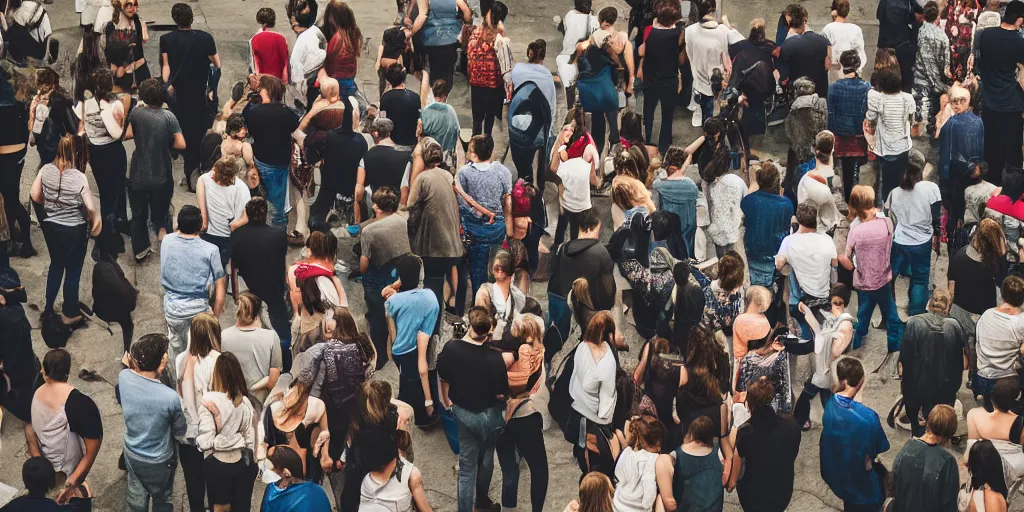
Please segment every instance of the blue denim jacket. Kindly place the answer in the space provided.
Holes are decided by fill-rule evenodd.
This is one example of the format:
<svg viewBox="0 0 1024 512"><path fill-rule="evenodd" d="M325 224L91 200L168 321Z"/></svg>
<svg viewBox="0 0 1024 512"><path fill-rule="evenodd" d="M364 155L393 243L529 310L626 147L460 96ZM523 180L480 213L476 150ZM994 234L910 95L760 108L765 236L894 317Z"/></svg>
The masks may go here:
<svg viewBox="0 0 1024 512"><path fill-rule="evenodd" d="M462 22L460 13L455 0L434 0L430 3L428 16L423 28L423 46L428 47L443 46L455 43L461 33Z"/></svg>
<svg viewBox="0 0 1024 512"><path fill-rule="evenodd" d="M678 215L680 220L681 234L689 257L694 257L695 249L695 237L697 224L696 215L697 203L701 193L694 182L688 178L680 180L656 180L653 186L655 194L656 206L660 209Z"/></svg>
<svg viewBox="0 0 1024 512"><path fill-rule="evenodd" d="M858 77L856 78L845 78L837 81L830 86L828 97L828 127L836 136L845 137L850 137L863 134L863 123L867 109L867 94L871 87L869 83Z"/></svg>
<svg viewBox="0 0 1024 512"><path fill-rule="evenodd" d="M973 161L979 161L983 158L984 150L984 125L980 117L969 111L951 117L943 126L940 131L940 152L939 177L944 179L950 177L950 166L955 166L957 171L962 172L966 171L966 164ZM953 176L957 178L962 176Z"/></svg>

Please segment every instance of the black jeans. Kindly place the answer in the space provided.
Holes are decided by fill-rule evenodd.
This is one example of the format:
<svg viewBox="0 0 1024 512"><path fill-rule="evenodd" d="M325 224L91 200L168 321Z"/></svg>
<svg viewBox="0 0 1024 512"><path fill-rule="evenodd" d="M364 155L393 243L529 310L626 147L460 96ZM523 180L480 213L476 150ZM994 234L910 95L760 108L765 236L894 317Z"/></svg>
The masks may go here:
<svg viewBox="0 0 1024 512"><path fill-rule="evenodd" d="M680 97L677 92L675 86L664 86L645 84L643 92L643 113L647 143L652 144L655 108L660 102L661 106L661 120L658 143L659 150L663 155L672 143L672 126L676 104Z"/></svg>
<svg viewBox="0 0 1024 512"><path fill-rule="evenodd" d="M905 152L898 155L894 155L882 157L880 156L876 159L878 171L882 181L880 194L876 198L876 204L883 204L887 199L891 191L898 187L907 169L909 160L909 152Z"/></svg>
<svg viewBox="0 0 1024 512"><path fill-rule="evenodd" d="M119 140L105 145L88 145L90 163L99 191L101 216L105 221L112 219L118 222L127 221L126 181L127 159L123 142Z"/></svg>
<svg viewBox="0 0 1024 512"><path fill-rule="evenodd" d="M198 173L200 164L200 148L202 139L211 125L210 118L204 95L199 102L192 98L184 102L179 95L177 102L177 107L174 113L178 120L187 147L182 151L184 158L184 175L187 180L194 171Z"/></svg>
<svg viewBox="0 0 1024 512"><path fill-rule="evenodd" d="M27 151L24 149L14 153L0 155L0 193L4 200L4 213L7 219L8 226L12 228L17 224L20 231L21 241L24 247L32 247L30 232L30 217L28 211L22 203L20 195L21 176L24 166Z"/></svg>
<svg viewBox="0 0 1024 512"><path fill-rule="evenodd" d="M556 227L554 243L552 247L554 251L563 243L566 226L570 231L570 236L569 241L574 240L578 237L579 231L579 218L582 212L575 212L563 211L560 215Z"/></svg>
<svg viewBox="0 0 1024 512"><path fill-rule="evenodd" d="M449 258L427 257L423 257L423 283L424 287L431 290L435 295L438 301L440 311L444 312L446 305L444 302L444 284L446 280L451 274L452 268L458 264L461 258L455 257ZM443 314L439 316L432 334L437 334Z"/></svg>
<svg viewBox="0 0 1024 512"><path fill-rule="evenodd" d="M63 280L63 298L62 313L67 317L76 317L81 313L79 307L79 288L88 240L88 223L75 226L66 226L45 221L44 234L50 256L50 261L46 284L46 304L44 312L52 311Z"/></svg>
<svg viewBox="0 0 1024 512"><path fill-rule="evenodd" d="M548 464L542 430L542 418L539 412L523 417L510 419L497 441L496 450L502 473L502 485L501 504L503 508L516 508L519 479L519 462L516 456L517 453L527 461L531 475L530 497L533 512L541 512L544 508L544 504L548 486Z"/></svg>
<svg viewBox="0 0 1024 512"><path fill-rule="evenodd" d="M618 122L618 110L614 110L609 112L594 112L591 119L592 127L591 133L595 141L599 155L603 152L606 140L612 140L613 144L619 141ZM607 120L607 139L605 135L606 127L606 118Z"/></svg>
<svg viewBox="0 0 1024 512"><path fill-rule="evenodd" d="M842 177L844 198L848 203L853 186L858 185L860 181L860 168L863 162L863 157L839 157L838 160L842 170Z"/></svg>
<svg viewBox="0 0 1024 512"><path fill-rule="evenodd" d="M811 406L810 402L817 394L823 409L831 398L833 394L829 388L820 388L807 381L794 407L794 418L801 427L809 420Z"/></svg>
<svg viewBox="0 0 1024 512"><path fill-rule="evenodd" d="M124 352L128 352L133 339L134 327L134 323L132 317L131 312L127 312L119 318L113 319L111 323L118 323L122 331L123 343L123 348Z"/></svg>
<svg viewBox="0 0 1024 512"><path fill-rule="evenodd" d="M493 88L471 86L471 106L473 123L472 128L472 132L474 136L480 134L491 134L495 120L501 116L503 107L504 91L503 87Z"/></svg>
<svg viewBox="0 0 1024 512"><path fill-rule="evenodd" d="M161 190L137 191L133 190L129 192L132 212L131 232L133 254L137 255L150 248L149 223L151 218L155 231L165 227L167 232L172 231L173 226L167 223L173 190L173 183L169 183Z"/></svg>
<svg viewBox="0 0 1024 512"><path fill-rule="evenodd" d="M424 394L418 370L418 351L414 350L405 354L393 356L400 373L399 388L396 398L408 404L414 409L415 417L415 424L422 427L431 424L437 417L437 409L433 415L428 415L426 411ZM428 371L428 380L431 391L431 398L436 402L438 397L437 390L437 371Z"/></svg>
<svg viewBox="0 0 1024 512"><path fill-rule="evenodd" d="M282 351L282 373L290 372L292 361L292 357L290 348L291 344L291 331L290 327L291 317L288 306L285 300L283 290L275 293L267 293L263 295L257 294L266 305L272 327L279 337Z"/></svg>
<svg viewBox="0 0 1024 512"><path fill-rule="evenodd" d="M895 48L895 56L899 65L902 79L901 88L903 92L912 92L914 77L913 67L916 59L916 51L917 47L915 38L900 45Z"/></svg>
<svg viewBox="0 0 1024 512"><path fill-rule="evenodd" d="M1019 112L1004 112L996 111L988 106L981 112L985 130L984 149L984 158L988 162L990 171L987 176L987 180L998 186L1002 185L1002 177L1005 168L1021 167L1022 161L1021 140L1024 135L1024 119Z"/></svg>
<svg viewBox="0 0 1024 512"><path fill-rule="evenodd" d="M576 88L574 84L573 86L565 87L564 89L566 97L567 109L571 109L575 105L576 95Z"/></svg>
<svg viewBox="0 0 1024 512"><path fill-rule="evenodd" d="M207 495L203 453L194 445L179 443L179 460L185 482L188 505L191 512L207 512L205 506Z"/></svg>
<svg viewBox="0 0 1024 512"><path fill-rule="evenodd" d="M906 396L904 406L912 432L914 437L919 437L923 436L926 430L925 425L921 424L919 420L919 412L926 420L932 409L937 405L944 404L954 407L955 399L944 402L932 403L916 403L911 400L906 400Z"/></svg>
<svg viewBox="0 0 1024 512"><path fill-rule="evenodd" d="M428 67L431 80L436 80L440 78L445 78L451 83L457 58L458 43L452 43L452 44L440 46L424 46L422 49L427 59Z"/></svg>
<svg viewBox="0 0 1024 512"><path fill-rule="evenodd" d="M258 472L258 468L254 459L247 464L243 459L233 463L222 462L211 455L202 461L206 487L210 490L210 506L217 505L230 505L232 510L246 511L250 510L254 484Z"/></svg>

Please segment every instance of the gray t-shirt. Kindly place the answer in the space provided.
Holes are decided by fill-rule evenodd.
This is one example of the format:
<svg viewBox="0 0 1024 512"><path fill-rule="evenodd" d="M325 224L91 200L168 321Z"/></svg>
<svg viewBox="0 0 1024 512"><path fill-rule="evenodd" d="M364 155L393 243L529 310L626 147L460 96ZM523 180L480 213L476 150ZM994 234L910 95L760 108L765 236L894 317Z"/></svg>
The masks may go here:
<svg viewBox="0 0 1024 512"><path fill-rule="evenodd" d="M62 173L53 163L44 166L40 169L41 181L44 203L44 209L47 215L46 222L67 226L77 226L86 223L86 215L84 199L84 191L88 191L88 184L86 176L77 169L68 169Z"/></svg>
<svg viewBox="0 0 1024 512"><path fill-rule="evenodd" d="M210 309L207 289L210 284L225 276L224 268L221 263L219 251L216 246L197 237L187 237L174 232L166 236L162 242L160 250L161 264L161 283L164 289L164 311L167 316L180 319L189 318Z"/></svg>
<svg viewBox="0 0 1024 512"><path fill-rule="evenodd" d="M229 352L235 355L239 362L246 381L246 387L251 387L256 383L268 376L271 368L282 369L282 351L279 337L274 330L262 328L250 329L241 329L235 326L222 330L221 353ZM265 390L254 394L261 408L267 395Z"/></svg>
<svg viewBox="0 0 1024 512"><path fill-rule="evenodd" d="M378 269L395 257L410 253L411 249L409 241L407 220L399 215L393 214L369 224L363 230L360 236L362 249L362 255L369 259L371 267Z"/></svg>
<svg viewBox="0 0 1024 512"><path fill-rule="evenodd" d="M230 186L224 186L214 182L212 171L199 176L204 185L208 220L207 233L214 236L227 237L231 235L230 223L242 216L246 204L251 198L251 194L247 185L236 177Z"/></svg>
<svg viewBox="0 0 1024 512"><path fill-rule="evenodd" d="M170 186L173 180L172 173L172 163L170 151L175 134L182 132L175 116L168 110L146 107L132 109L129 119L136 145L130 166L129 185L132 190L141 191L149 191L162 190Z"/></svg>
<svg viewBox="0 0 1024 512"><path fill-rule="evenodd" d="M503 200L505 196L511 193L512 185L512 178L511 171L503 165L497 162L489 162L485 163L471 163L462 167L457 174L457 180L462 189L479 204L494 213L499 217L503 217ZM471 208L460 196L459 201L464 208Z"/></svg>

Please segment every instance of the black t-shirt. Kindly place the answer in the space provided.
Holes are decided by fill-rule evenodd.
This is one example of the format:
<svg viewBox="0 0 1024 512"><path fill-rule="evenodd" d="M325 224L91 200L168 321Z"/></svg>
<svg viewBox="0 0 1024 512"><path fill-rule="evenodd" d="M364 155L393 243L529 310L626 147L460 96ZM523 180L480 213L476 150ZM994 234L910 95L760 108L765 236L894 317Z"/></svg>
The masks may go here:
<svg viewBox="0 0 1024 512"><path fill-rule="evenodd" d="M566 298L574 281L581 277L587 279L593 303L596 310L609 310L614 308L616 287L613 275L614 263L607 249L597 239L579 239L565 242L558 253L556 268L549 282L550 291Z"/></svg>
<svg viewBox="0 0 1024 512"><path fill-rule="evenodd" d="M653 85L660 86L676 87L679 65L678 61L680 50L679 44L681 29L677 27L666 29L661 29L654 27L644 41L645 47L645 57L643 61L644 81Z"/></svg>
<svg viewBox="0 0 1024 512"><path fill-rule="evenodd" d="M391 138L397 144L411 146L417 143L416 133L420 112L420 99L419 95L407 89L394 89L381 96L380 111L393 121L394 127Z"/></svg>
<svg viewBox="0 0 1024 512"><path fill-rule="evenodd" d="M1006 30L999 27L994 27L977 32L975 44L981 54L976 65L984 86L982 91L985 108L1002 112L1024 112L1024 98L1016 80L1017 64L1024 63L1024 38L1017 30Z"/></svg>
<svg viewBox="0 0 1024 512"><path fill-rule="evenodd" d="M210 57L217 54L216 44L212 36L208 33L198 30L176 30L161 36L159 47L161 54L166 54L170 70L170 81L174 87L174 94L179 103L183 101L204 99L209 75Z"/></svg>
<svg viewBox="0 0 1024 512"><path fill-rule="evenodd" d="M378 145L368 150L363 158L363 167L365 171L365 177L364 184L376 190L383 186L389 187L398 194L400 190L404 172L411 157L411 151L400 150L390 146Z"/></svg>
<svg viewBox="0 0 1024 512"><path fill-rule="evenodd" d="M795 420L790 416L776 416L770 405L766 405L762 410L755 412L751 419L738 430L736 442L737 454L742 457L745 467L743 476L739 481L737 487L741 507L746 510L782 511L786 509L792 496L795 471L794 465L799 451L801 436L801 432Z"/></svg>
<svg viewBox="0 0 1024 512"><path fill-rule="evenodd" d="M253 139L253 157L262 163L277 166L282 166L290 164L291 158L291 135L299 125L300 119L290 110L282 104L278 103L256 105L244 112L246 126Z"/></svg>
<svg viewBox="0 0 1024 512"><path fill-rule="evenodd" d="M321 166L321 185L323 190L333 190L347 197L353 197L359 163L367 153L367 146L366 139L360 134L351 130L350 126L343 125L341 128L328 132L324 138L322 151L323 159Z"/></svg>
<svg viewBox="0 0 1024 512"><path fill-rule="evenodd" d="M879 22L879 33L877 46L881 48L896 48L905 43L912 43L916 40L914 26L916 22L914 12L923 12L918 3L912 0L880 0L876 10L876 18Z"/></svg>
<svg viewBox="0 0 1024 512"><path fill-rule="evenodd" d="M100 413L94 401L88 396L75 389L68 396L64 406L70 429L84 439L100 439L104 436Z"/></svg>
<svg viewBox="0 0 1024 512"><path fill-rule="evenodd" d="M976 260L967 254L969 246L960 249L950 262L947 273L947 280L955 282L954 295L954 304L971 313L982 314L989 309L996 307L996 292L998 276L1003 275L1002 269L994 269L980 261Z"/></svg>
<svg viewBox="0 0 1024 512"><path fill-rule="evenodd" d="M471 411L478 412L490 407L501 405L504 401L497 396L508 394L508 383L506 369L501 353L481 345L477 345L460 339L448 342L438 357L437 368L440 378L449 384L449 398L455 405Z"/></svg>
<svg viewBox="0 0 1024 512"><path fill-rule="evenodd" d="M269 225L251 222L233 231L230 240L231 259L239 274L253 293L264 300L275 296L279 297L284 293L285 283L287 240L285 232Z"/></svg>
<svg viewBox="0 0 1024 512"><path fill-rule="evenodd" d="M69 505L62 506L57 504L54 500L50 499L45 496L36 496L29 495L16 498L0 509L0 512L69 512L71 509Z"/></svg>
<svg viewBox="0 0 1024 512"><path fill-rule="evenodd" d="M811 31L807 31L800 35L792 36L782 44L780 56L780 68L783 78L789 78L791 82L801 77L806 77L815 82L817 95L822 98L828 98L828 77L825 62L830 44L827 38Z"/></svg>

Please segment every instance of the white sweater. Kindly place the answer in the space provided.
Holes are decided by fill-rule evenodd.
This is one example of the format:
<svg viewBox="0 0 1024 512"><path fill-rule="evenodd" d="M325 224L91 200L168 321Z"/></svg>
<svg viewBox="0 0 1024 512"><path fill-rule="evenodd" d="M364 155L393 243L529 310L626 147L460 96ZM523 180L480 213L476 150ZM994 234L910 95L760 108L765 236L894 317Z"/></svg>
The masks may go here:
<svg viewBox="0 0 1024 512"><path fill-rule="evenodd" d="M595 362L587 342L582 342L575 353L574 368L570 383L570 394L573 400L573 408L588 419L602 425L607 425L611 423L616 401L615 377L617 367L611 347L605 344L605 353L599 362Z"/></svg>
<svg viewBox="0 0 1024 512"><path fill-rule="evenodd" d="M620 455L615 468L615 475L618 482L613 499L613 507L616 512L642 512L652 510L657 496L657 488L655 470L655 464L658 454L644 450L634 451L631 447L627 447Z"/></svg>
<svg viewBox="0 0 1024 512"><path fill-rule="evenodd" d="M224 392L212 392L203 393L203 401L213 403L218 409L222 427L218 430L214 416L204 405L199 406L199 433L196 439L197 447L203 451L205 456L215 455L222 460L219 455L223 454L229 459L224 462L233 462L238 460L239 453L230 453L246 448L255 450L256 432L253 407L247 397L244 397L237 407Z"/></svg>

